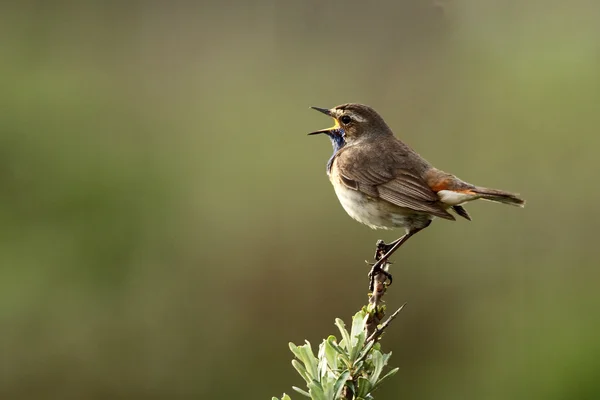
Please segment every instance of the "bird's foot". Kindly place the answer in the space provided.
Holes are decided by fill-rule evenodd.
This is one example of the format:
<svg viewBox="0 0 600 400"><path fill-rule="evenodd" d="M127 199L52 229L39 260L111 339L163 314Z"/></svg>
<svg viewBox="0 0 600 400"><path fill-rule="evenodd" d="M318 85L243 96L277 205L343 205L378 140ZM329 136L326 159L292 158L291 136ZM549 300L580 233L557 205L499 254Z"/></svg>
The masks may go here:
<svg viewBox="0 0 600 400"><path fill-rule="evenodd" d="M387 283L388 286L392 284L393 279L391 274L387 270L383 269L380 262L375 262L377 263L372 264L371 263L372 267L368 275L370 281L369 288L369 292L373 292L375 288L375 279L378 274L383 274L385 277L384 283Z"/></svg>
<svg viewBox="0 0 600 400"><path fill-rule="evenodd" d="M392 264L386 260L379 259L373 263L367 263L372 267L368 274L369 278L369 292L373 293L373 290L375 290L375 279L377 275L382 274L385 278L382 283L388 286L392 284L392 274L385 270L385 264Z"/></svg>
<svg viewBox="0 0 600 400"><path fill-rule="evenodd" d="M379 240L376 245L377 247L375 255L375 263L369 263L372 267L368 275L370 280L369 289L370 292L373 292L375 285L375 279L378 274L383 274L385 277L384 283L388 282L387 285L391 285L393 280L392 275L384 268L386 264L390 264L386 257L389 251L394 245L396 242L389 244L384 243L382 240Z"/></svg>
<svg viewBox="0 0 600 400"><path fill-rule="evenodd" d="M378 240L376 244L376 252L374 257L376 261L380 260L383 257L388 253L397 242L397 240L389 244L387 244L382 240Z"/></svg>

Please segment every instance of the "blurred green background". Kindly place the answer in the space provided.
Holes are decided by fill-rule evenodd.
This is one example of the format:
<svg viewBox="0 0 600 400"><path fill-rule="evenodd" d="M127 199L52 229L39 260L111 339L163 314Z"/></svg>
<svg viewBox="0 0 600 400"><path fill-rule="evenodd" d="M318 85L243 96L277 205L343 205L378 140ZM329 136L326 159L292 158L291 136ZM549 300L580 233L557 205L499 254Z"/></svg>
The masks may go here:
<svg viewBox="0 0 600 400"><path fill-rule="evenodd" d="M231 1L221 3L58 1L3 2L0 9L0 399L268 399L303 383L290 364L288 341L317 343L335 330L334 317L349 318L366 301L366 259L372 256L376 239L394 240L401 232L373 231L351 220L339 205L324 171L332 149L326 137L306 137L307 132L329 126L330 121L307 107L359 102L376 107L400 137L438 167L471 182L521 193L529 203L524 210L483 202L468 206L474 222L437 221L394 256L394 284L386 297L390 308L409 302L382 342L401 372L378 392L377 399L600 399L600 279L598 237L600 189L597 185L600 111L600 4L593 1L509 1L455 0L435 4L428 1Z"/></svg>

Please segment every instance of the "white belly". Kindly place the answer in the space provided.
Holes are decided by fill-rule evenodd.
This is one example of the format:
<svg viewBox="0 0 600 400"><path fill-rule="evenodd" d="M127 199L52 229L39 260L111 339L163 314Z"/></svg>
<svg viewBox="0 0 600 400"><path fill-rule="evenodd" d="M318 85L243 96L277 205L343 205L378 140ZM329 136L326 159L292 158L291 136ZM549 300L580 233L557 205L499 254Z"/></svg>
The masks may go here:
<svg viewBox="0 0 600 400"><path fill-rule="evenodd" d="M342 206L349 216L373 229L387 229L402 228L407 229L414 226L420 226L429 221L431 217L422 214L418 214L394 205L384 200L372 198L361 192L349 188L339 181L332 179L332 183L337 196Z"/></svg>

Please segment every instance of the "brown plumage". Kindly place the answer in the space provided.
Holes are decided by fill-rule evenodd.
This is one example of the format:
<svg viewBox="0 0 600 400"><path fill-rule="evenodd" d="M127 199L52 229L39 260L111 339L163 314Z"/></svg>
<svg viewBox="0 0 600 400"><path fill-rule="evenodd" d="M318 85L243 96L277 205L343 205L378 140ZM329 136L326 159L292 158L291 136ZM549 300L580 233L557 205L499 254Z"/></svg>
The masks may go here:
<svg viewBox="0 0 600 400"><path fill-rule="evenodd" d="M327 134L333 142L334 153L328 164L327 171L335 191L343 207L351 217L373 228L393 229L404 228L407 234L388 246L387 254L374 267L373 272L404 242L411 236L428 226L434 217L455 220L449 209L462 217L471 220L466 210L462 207L463 203L481 198L486 200L523 207L525 202L516 195L508 192L476 186L463 181L453 175L435 168L407 145L395 137L392 131L379 114L369 106L351 103L338 106L331 109L313 108L335 119L334 127L317 131L310 134Z"/></svg>

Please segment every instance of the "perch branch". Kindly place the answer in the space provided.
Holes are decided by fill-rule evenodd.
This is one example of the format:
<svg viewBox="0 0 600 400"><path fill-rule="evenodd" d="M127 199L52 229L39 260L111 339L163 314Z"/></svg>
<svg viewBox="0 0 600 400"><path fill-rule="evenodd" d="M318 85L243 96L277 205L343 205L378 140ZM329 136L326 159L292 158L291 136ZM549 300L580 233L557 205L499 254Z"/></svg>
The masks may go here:
<svg viewBox="0 0 600 400"><path fill-rule="evenodd" d="M370 339L380 328L377 328L385 316L385 308L383 305L383 297L389 285L388 280L390 276L387 272L391 263L386 259L384 261L380 271L376 273L373 278L373 290L369 295L369 307L371 311L369 320L367 324L367 335ZM386 244L380 239L376 244L375 263L380 262L385 255L386 257ZM381 332L373 339L377 339L383 333ZM390 319L387 323L389 324Z"/></svg>

